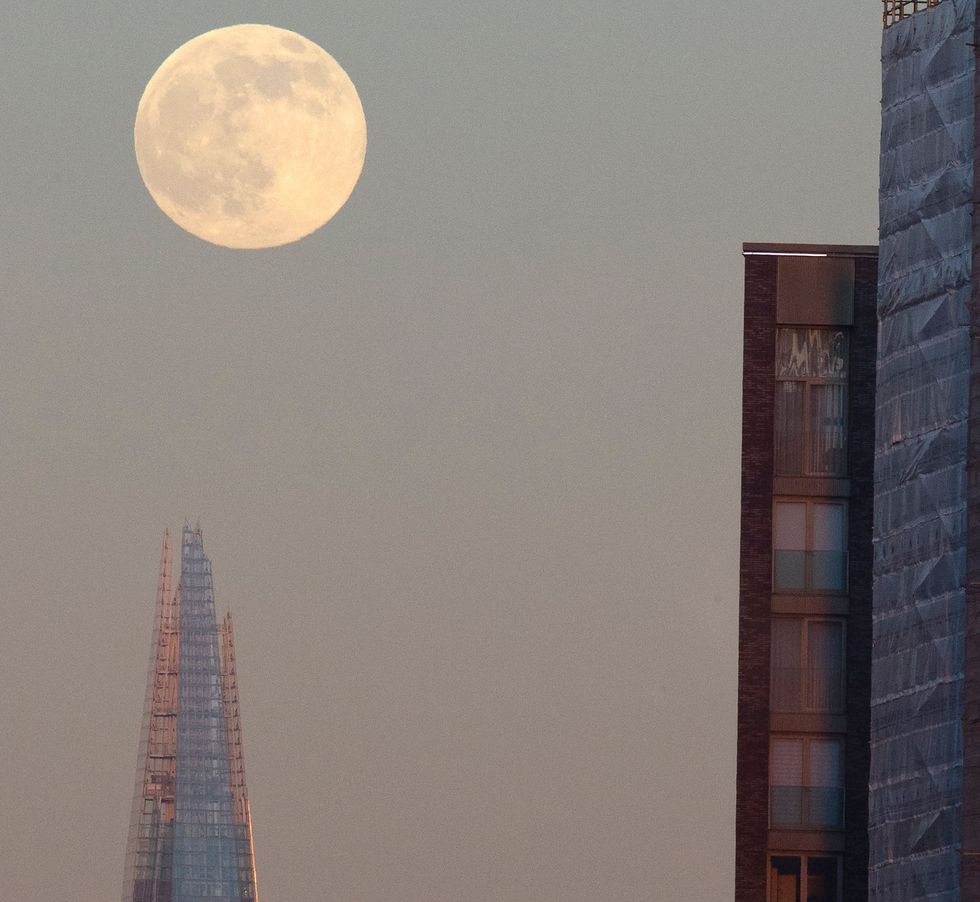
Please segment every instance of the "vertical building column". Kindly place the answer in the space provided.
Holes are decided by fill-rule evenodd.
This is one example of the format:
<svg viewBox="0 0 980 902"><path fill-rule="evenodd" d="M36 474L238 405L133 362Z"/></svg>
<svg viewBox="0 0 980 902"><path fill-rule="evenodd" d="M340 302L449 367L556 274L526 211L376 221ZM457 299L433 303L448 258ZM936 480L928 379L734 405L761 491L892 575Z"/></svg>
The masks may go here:
<svg viewBox="0 0 980 902"><path fill-rule="evenodd" d="M765 899L767 882L770 640L772 569L773 378L775 364L776 256L754 256L745 258L745 293L743 386L742 469L738 681L739 688L736 809L736 873L735 902L758 902Z"/></svg>
<svg viewBox="0 0 980 902"><path fill-rule="evenodd" d="M877 312L876 306L878 265L876 258L859 258L855 260L854 309L850 349L850 383L848 421L848 471L850 478L848 553L849 564L846 663L846 707L847 725L845 763L845 807L844 898L849 902L866 902L868 895L868 786L870 766L870 719L871 673L874 480L874 454Z"/></svg>

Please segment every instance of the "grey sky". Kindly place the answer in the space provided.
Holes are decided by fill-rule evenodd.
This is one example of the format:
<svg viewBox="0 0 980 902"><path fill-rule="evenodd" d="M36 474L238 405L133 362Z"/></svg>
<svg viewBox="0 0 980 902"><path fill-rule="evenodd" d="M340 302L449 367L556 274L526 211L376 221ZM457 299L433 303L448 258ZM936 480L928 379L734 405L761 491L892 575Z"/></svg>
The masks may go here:
<svg viewBox="0 0 980 902"><path fill-rule="evenodd" d="M0 488L5 526L0 532L0 898L14 902L104 902L119 896L162 528L201 518L220 605L235 610L246 759L262 902L701 902L730 896L733 856L741 240L875 242L880 24L879 2L474 2L459 0L173 4L96 0L84 6L15 0L0 33ZM368 120L367 166L350 202L321 232L292 247L254 252L222 250L181 232L158 211L138 178L131 138L137 100L157 65L182 42L215 26L253 21L288 27L319 43L342 64L358 87Z"/></svg>

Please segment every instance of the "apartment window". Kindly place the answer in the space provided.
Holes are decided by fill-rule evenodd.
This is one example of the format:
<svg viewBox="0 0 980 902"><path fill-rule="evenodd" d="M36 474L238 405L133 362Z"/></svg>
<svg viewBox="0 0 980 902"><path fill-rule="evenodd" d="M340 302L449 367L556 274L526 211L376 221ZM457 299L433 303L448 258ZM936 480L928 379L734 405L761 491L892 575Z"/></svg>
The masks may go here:
<svg viewBox="0 0 980 902"><path fill-rule="evenodd" d="M777 712L817 712L840 713L844 712L844 661L845 643L844 624L842 620L810 618L774 618L771 624L771 709Z"/></svg>
<svg viewBox="0 0 980 902"><path fill-rule="evenodd" d="M839 857L795 854L791 855L770 855L768 902L841 902L841 870Z"/></svg>
<svg viewBox="0 0 980 902"><path fill-rule="evenodd" d="M838 738L821 736L805 737L781 737L773 736L770 747L770 824L771 828L838 830L843 827L843 741Z"/></svg>
<svg viewBox="0 0 980 902"><path fill-rule="evenodd" d="M847 509L846 501L788 500L775 500L774 509L773 557L773 589L778 592L845 592L847 584Z"/></svg>
<svg viewBox="0 0 980 902"><path fill-rule="evenodd" d="M806 328L779 328L777 334L774 424L775 473L781 475L843 476L847 474L847 402L848 348L847 333L841 330Z"/></svg>

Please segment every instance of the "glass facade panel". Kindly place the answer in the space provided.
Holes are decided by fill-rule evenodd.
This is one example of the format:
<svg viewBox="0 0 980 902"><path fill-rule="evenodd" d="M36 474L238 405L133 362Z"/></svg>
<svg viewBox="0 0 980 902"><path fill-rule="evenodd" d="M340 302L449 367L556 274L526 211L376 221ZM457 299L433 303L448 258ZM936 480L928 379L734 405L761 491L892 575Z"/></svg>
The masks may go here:
<svg viewBox="0 0 980 902"><path fill-rule="evenodd" d="M169 545L166 539L161 567L158 622L155 631L134 808L123 893L123 902L201 902L216 899L250 902L256 898L250 823L241 752L241 736L229 614L220 633L216 622L210 563L204 554L201 532L184 528L179 590L170 591Z"/></svg>
<svg viewBox="0 0 980 902"><path fill-rule="evenodd" d="M174 902L202 902L212 897L241 899L238 865L238 827L233 818L229 757L225 734L225 715L220 683L220 660L210 561L205 557L200 534L185 528L182 553L180 622L181 630L179 696L177 726L176 824L174 850Z"/></svg>

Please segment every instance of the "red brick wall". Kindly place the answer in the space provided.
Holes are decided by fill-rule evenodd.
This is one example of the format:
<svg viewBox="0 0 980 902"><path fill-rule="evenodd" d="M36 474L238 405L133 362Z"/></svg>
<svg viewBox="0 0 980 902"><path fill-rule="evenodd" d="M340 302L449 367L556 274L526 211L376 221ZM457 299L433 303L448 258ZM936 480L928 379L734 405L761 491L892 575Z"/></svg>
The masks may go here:
<svg viewBox="0 0 980 902"><path fill-rule="evenodd" d="M846 847L844 855L844 902L867 902L869 844L868 835L868 785L870 762L870 717L873 555L872 536L874 492L874 432L877 320L877 259L859 257L856 261L854 315L850 347L849 431L848 440L851 493L849 508L849 613L847 624L847 734L845 742L845 811Z"/></svg>
<svg viewBox="0 0 980 902"><path fill-rule="evenodd" d="M745 312L744 319L741 539L739 621L737 782L736 787L736 851L735 902L760 902L766 898L767 866L770 633L773 431L776 282L777 256L749 256L745 258Z"/></svg>

